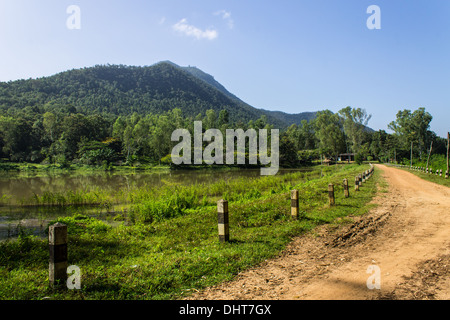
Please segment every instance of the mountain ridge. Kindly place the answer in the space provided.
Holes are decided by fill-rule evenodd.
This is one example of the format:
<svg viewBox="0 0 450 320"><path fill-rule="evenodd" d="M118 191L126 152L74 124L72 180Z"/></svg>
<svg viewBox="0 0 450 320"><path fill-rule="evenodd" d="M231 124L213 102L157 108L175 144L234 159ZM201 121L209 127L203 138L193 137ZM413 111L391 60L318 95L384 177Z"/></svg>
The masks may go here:
<svg viewBox="0 0 450 320"><path fill-rule="evenodd" d="M214 76L211 75L194 66L181 67L174 63L170 61L162 61L168 63L187 71L198 78L199 78L216 88L230 98L236 100L237 102L247 104L239 98L227 90L222 84L215 80ZM263 113L270 117L274 117L284 122L288 126L293 124L300 125L302 120L306 120L309 121L315 118L318 112L304 112L292 114L281 111L274 111L257 108Z"/></svg>
<svg viewBox="0 0 450 320"><path fill-rule="evenodd" d="M195 117L200 113L204 114L209 109L214 109L217 113L225 108L230 114L230 120L237 122L241 121L256 120L265 114L269 123L280 128L285 128L293 123L300 124L299 119L308 118L311 114L303 114L292 115L279 111L270 111L254 108L231 93L212 76L195 67L182 67L170 61L162 61L149 66L101 65L64 71L51 76L32 79L0 82L0 108L5 109L12 107L20 109L27 107L46 109L56 106L70 106L75 108L80 112L88 114L93 113L121 115L136 113L143 114L150 112L160 113L179 107L185 115Z"/></svg>

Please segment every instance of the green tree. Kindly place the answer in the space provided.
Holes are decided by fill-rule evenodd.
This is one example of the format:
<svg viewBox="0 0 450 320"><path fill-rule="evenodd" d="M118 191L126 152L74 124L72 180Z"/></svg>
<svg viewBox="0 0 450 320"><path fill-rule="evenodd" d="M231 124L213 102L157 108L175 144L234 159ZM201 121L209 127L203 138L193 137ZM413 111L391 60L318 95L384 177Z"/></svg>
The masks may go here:
<svg viewBox="0 0 450 320"><path fill-rule="evenodd" d="M313 150L317 148L317 144L318 144L314 126L314 121L307 122L309 121L306 120L302 120L300 125L299 128L299 150Z"/></svg>
<svg viewBox="0 0 450 320"><path fill-rule="evenodd" d="M7 155L11 161L21 161L19 162L30 160L30 155L33 148L33 143L36 137L32 137L32 126L29 122L22 118L16 119L9 117L0 116L0 132L2 139L3 148L2 149L3 153Z"/></svg>
<svg viewBox="0 0 450 320"><path fill-rule="evenodd" d="M398 112L396 116L396 120L392 122L387 127L395 132L394 133L399 139L404 150L409 150L411 143L418 150L419 156L422 159L424 153L426 153L427 148L432 138L432 134L429 129L432 117L424 108L420 108L412 112L407 109Z"/></svg>
<svg viewBox="0 0 450 320"><path fill-rule="evenodd" d="M150 142L149 142L152 149L155 153L156 158L159 163L161 163L161 159L170 153L172 147L171 134L176 128L173 123L171 123L169 116L166 114L157 116L155 124L151 130Z"/></svg>
<svg viewBox="0 0 450 320"><path fill-rule="evenodd" d="M43 116L43 126L46 134L51 143L54 143L57 139L59 134L57 117L54 113L50 112L46 112Z"/></svg>
<svg viewBox="0 0 450 320"><path fill-rule="evenodd" d="M207 129L216 128L217 115L216 114L215 110L211 109L210 109L206 111L206 115L204 119L203 120L203 125L204 129Z"/></svg>
<svg viewBox="0 0 450 320"><path fill-rule="evenodd" d="M279 151L280 157L279 162L280 160L280 165L284 167L295 167L299 165L299 160L297 152L297 148L296 148L294 143L289 137L286 133L285 133L281 135L280 140Z"/></svg>
<svg viewBox="0 0 450 320"><path fill-rule="evenodd" d="M134 149L133 130L134 126L132 126L130 122L125 128L123 135L123 141L122 139L123 144L124 152L126 156L126 162L128 163L130 160L132 155L134 155Z"/></svg>
<svg viewBox="0 0 450 320"><path fill-rule="evenodd" d="M225 109L224 109L219 112L218 125L221 127L228 124L229 122L229 112Z"/></svg>
<svg viewBox="0 0 450 320"><path fill-rule="evenodd" d="M329 156L338 157L339 153L343 152L345 149L345 143L344 134L341 122L339 116L335 114L328 110L317 112L317 116L314 122L316 135L319 142L319 150L321 154Z"/></svg>
<svg viewBox="0 0 450 320"><path fill-rule="evenodd" d="M366 127L372 116L367 114L366 110L359 108L346 107L340 110L339 114L342 120L344 132L346 136L346 141L350 148L354 153L359 153L364 140L364 134L366 131Z"/></svg>
<svg viewBox="0 0 450 320"><path fill-rule="evenodd" d="M121 140L122 142L124 138L124 133L127 126L127 122L125 117L121 116L118 116L113 125L113 127L112 136Z"/></svg>

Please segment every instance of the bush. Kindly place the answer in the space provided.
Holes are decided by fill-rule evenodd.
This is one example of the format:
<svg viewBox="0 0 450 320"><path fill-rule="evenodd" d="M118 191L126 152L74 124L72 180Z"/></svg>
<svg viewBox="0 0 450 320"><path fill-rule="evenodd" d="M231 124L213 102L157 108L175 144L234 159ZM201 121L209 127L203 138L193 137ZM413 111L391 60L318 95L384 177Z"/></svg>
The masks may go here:
<svg viewBox="0 0 450 320"><path fill-rule="evenodd" d="M67 225L69 235L70 234L78 234L91 232L96 233L105 232L110 230L111 226L104 222L94 218L84 215L79 214L69 217L65 217L59 218L50 222L49 223L46 229L46 233L48 233L48 227L58 222Z"/></svg>
<svg viewBox="0 0 450 320"><path fill-rule="evenodd" d="M199 197L195 191L195 189L185 188L175 188L175 190L169 190L158 197L148 199L133 205L130 210L130 216L134 217L142 222L149 223L179 216L184 214L185 210L198 206L200 204Z"/></svg>
<svg viewBox="0 0 450 320"><path fill-rule="evenodd" d="M358 153L355 156L355 162L359 165L361 165L363 162L363 158L362 154Z"/></svg>

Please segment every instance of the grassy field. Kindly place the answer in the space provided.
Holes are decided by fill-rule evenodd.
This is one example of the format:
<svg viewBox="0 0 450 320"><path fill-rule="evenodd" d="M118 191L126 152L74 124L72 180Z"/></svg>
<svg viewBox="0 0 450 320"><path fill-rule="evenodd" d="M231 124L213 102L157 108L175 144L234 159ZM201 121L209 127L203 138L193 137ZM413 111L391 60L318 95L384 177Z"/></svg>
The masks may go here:
<svg viewBox="0 0 450 320"><path fill-rule="evenodd" d="M0 242L0 299L40 299L47 297L54 299L179 299L193 291L231 279L241 271L280 253L293 237L309 231L321 223L333 224L346 223L342 217L365 214L371 207L370 201L377 192L377 182L381 179L377 172L358 192L353 191L354 176L368 169L368 165L331 166L323 170L324 176L320 178L316 173L292 173L282 176L241 179L204 185L181 186L162 188L157 192L145 190L135 190L126 196L130 204L128 210L111 224L83 215L79 215L57 219L68 225L69 238L68 249L69 265L77 265L81 270L81 290L70 291L66 289L52 290L48 284L48 240L24 234L17 239ZM230 224L230 242L222 244L218 242L216 201L222 198L229 200ZM301 219L293 220L290 216L290 190L298 188ZM335 184L336 196L336 205L329 208L327 186L330 182ZM344 178L349 178L350 198L344 199L342 182Z"/></svg>

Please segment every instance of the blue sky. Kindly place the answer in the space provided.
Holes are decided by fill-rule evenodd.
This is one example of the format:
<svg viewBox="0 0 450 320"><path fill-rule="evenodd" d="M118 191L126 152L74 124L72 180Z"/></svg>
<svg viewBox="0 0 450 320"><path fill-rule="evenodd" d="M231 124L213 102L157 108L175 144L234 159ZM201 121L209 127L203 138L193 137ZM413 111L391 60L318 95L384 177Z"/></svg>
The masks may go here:
<svg viewBox="0 0 450 320"><path fill-rule="evenodd" d="M139 0L119 1L93 0L0 0L0 81L47 76L73 68L89 67L98 64L150 65L162 60L170 60L182 66L195 66L212 75L230 91L254 107L293 113L329 109L335 112L347 106L364 108L373 116L369 124L373 128L387 130L387 124L394 119L398 110L424 107L434 116L430 129L443 137L450 129L450 47L450 1L442 0L340 0L281 0L277 1L253 0L164 0L159 1ZM381 11L381 30L369 30L365 24L370 15L366 12L369 5L378 5ZM70 15L66 11L71 4L80 7L81 29L69 30L65 24Z"/></svg>

